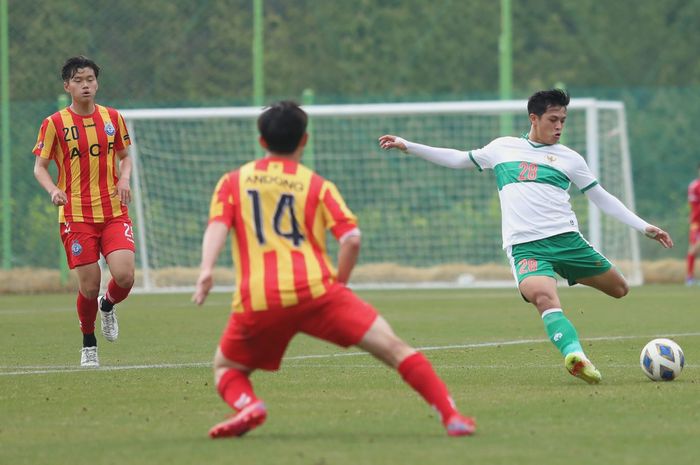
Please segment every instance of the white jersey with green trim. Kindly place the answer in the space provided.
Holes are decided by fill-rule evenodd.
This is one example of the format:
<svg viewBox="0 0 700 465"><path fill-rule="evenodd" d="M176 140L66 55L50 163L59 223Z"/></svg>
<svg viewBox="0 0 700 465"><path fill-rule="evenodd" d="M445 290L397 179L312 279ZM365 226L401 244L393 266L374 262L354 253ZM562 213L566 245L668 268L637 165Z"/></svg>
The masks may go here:
<svg viewBox="0 0 700 465"><path fill-rule="evenodd" d="M524 137L501 137L494 140L483 148L470 151L469 157L479 171L493 168L498 186L502 217L502 230L503 248L517 244L533 241L572 231L579 231L577 218L572 208L568 191L572 182L583 192L598 184L582 155L561 144L548 145L535 143Z"/></svg>

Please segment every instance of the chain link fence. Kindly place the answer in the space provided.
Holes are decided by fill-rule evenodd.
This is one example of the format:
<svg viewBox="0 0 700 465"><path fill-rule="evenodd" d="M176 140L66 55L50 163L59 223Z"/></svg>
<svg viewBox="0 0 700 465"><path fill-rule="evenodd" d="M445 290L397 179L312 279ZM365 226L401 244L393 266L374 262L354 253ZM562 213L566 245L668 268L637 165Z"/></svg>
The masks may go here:
<svg viewBox="0 0 700 465"><path fill-rule="evenodd" d="M10 114L10 151L0 163L11 165L10 197L0 208L10 211L10 247L1 249L3 263L8 256L11 268L59 268L63 252L59 244L55 209L33 176L32 148L42 119L57 110L63 90L59 72L67 56L87 54L102 67L98 102L118 108L248 105L252 102L252 0L149 1L133 0L8 0L10 102L2 109ZM638 212L645 218L670 230L681 246L668 254L645 242L642 254L645 259L683 257L687 226L686 186L697 173L700 132L694 127L700 116L700 72L696 52L700 40L694 27L700 22L700 2L620 1L606 7L635 15L642 24L663 20L667 23L647 28L631 20L615 26L597 6L590 11L574 2L534 1L525 8L514 0L514 96L519 98L563 80L574 97L593 97L624 101L627 111ZM300 99L304 88L315 89L317 103L378 102L489 99L497 98L499 3L489 0L432 2L428 0L289 1L264 0L265 82L266 102L280 97ZM549 36L547 29L558 31L556 39ZM642 53L635 53L635 47L647 47ZM595 45L608 44L603 51Z"/></svg>

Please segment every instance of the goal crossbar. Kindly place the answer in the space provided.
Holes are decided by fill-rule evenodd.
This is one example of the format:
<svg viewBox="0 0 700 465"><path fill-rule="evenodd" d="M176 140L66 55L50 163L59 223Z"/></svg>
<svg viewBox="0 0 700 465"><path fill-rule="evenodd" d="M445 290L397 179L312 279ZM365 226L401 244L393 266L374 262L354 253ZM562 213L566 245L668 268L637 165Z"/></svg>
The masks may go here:
<svg viewBox="0 0 700 465"><path fill-rule="evenodd" d="M432 136L446 145L466 149L483 145L499 135L498 118L503 115L526 116L527 101L521 100L434 102L378 104L310 105L302 107L312 117L315 169L336 182L360 220L370 242L367 266L373 270L388 264L399 266L380 279L359 277L358 287L415 287L476 286L491 287L495 283L513 283L510 277L488 271L484 280L480 270L434 271L442 265L452 266L454 262L470 262L481 266L507 265L495 236L500 233L499 213L494 210L495 187L472 172L466 176L393 154L377 155L376 136L393 131L429 143ZM264 108L254 107L133 109L122 111L133 139L135 214L141 290L153 291L167 287L188 286L182 283L168 283L157 275L163 270L196 268L191 248L198 248L209 202L204 192L211 193L212 179L231 169L234 161L242 162L260 155L255 146L255 120ZM572 99L568 108L572 127L567 129L565 143L581 153L603 185L633 210L634 197L624 103L581 98ZM643 283L637 233L602 216L595 205L584 200L575 211L583 217L582 230L592 244L616 262L622 262L626 277L634 286ZM179 223L171 223L164 211L171 208L184 216L190 210L192 217L180 216ZM430 229L439 229L464 238L454 240ZM189 189L171 189L173 183L187 183ZM183 229L183 221L199 225ZM422 181L414 179L416 173L422 173Z"/></svg>

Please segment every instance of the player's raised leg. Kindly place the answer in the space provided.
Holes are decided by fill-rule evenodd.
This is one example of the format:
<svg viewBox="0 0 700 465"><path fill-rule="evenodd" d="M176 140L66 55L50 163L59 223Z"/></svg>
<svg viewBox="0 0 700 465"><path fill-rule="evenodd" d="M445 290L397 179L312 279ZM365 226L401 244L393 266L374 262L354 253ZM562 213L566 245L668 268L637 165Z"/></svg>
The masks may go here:
<svg viewBox="0 0 700 465"><path fill-rule="evenodd" d="M473 418L463 416L458 412L445 384L434 371L432 365L425 356L408 345L396 335L384 318L378 316L368 331L357 345L388 365L397 370L407 384L420 394L429 405L439 412L442 422L450 436L460 436L474 434L476 426Z"/></svg>
<svg viewBox="0 0 700 465"><path fill-rule="evenodd" d="M581 284L589 286L599 290L612 297L619 298L626 296L629 292L629 285L619 271L614 268L611 268L603 273L594 276L583 278L578 278L576 281Z"/></svg>
<svg viewBox="0 0 700 465"><path fill-rule="evenodd" d="M99 306L101 318L101 327L103 335L110 342L115 341L118 337L119 333L119 329L116 311L116 304L124 300L128 295L134 283L134 252L127 250L118 250L109 254L106 258L112 277L109 282L105 295L99 297Z"/></svg>
<svg viewBox="0 0 700 465"><path fill-rule="evenodd" d="M562 354L565 358L565 367L572 375L592 384L600 382L601 376L599 372L586 356L580 343L576 329L568 318L564 315L556 289L556 281L551 276L527 276L520 282L519 289L525 299L535 305L541 316L549 339Z"/></svg>
<svg viewBox="0 0 700 465"><path fill-rule="evenodd" d="M217 390L222 399L236 412L227 419L213 426L209 432L210 438L217 438L241 436L264 423L267 413L264 403L256 397L251 383L249 379L252 370L225 357L220 347L217 347L214 362L214 373Z"/></svg>
<svg viewBox="0 0 700 465"><path fill-rule="evenodd" d="M105 295L100 297L99 302L102 332L104 337L109 341L115 341L119 334L119 329L115 305L124 300L129 294L134 284L135 266L135 252L131 222L127 216L113 218L105 227L101 241L101 247L112 277L109 281Z"/></svg>
<svg viewBox="0 0 700 465"><path fill-rule="evenodd" d="M97 297L99 292L100 280L101 275L99 266L97 262L75 267L79 282L79 288L76 305L78 315L80 323L80 328L83 335L83 339L81 353L81 366L86 367L98 367L99 363L96 338L94 333L95 327L95 322L98 308L97 301Z"/></svg>

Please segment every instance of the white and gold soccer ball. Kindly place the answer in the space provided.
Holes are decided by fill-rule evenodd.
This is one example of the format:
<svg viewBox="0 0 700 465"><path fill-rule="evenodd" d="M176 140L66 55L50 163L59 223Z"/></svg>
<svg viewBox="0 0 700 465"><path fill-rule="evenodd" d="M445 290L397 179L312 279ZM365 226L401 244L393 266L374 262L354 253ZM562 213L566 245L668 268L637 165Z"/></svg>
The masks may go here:
<svg viewBox="0 0 700 465"><path fill-rule="evenodd" d="M640 356L640 364L643 372L651 379L655 381L669 381L673 380L679 376L684 366L685 361L683 352L680 346L675 342L669 339L663 338L650 340L642 350Z"/></svg>

